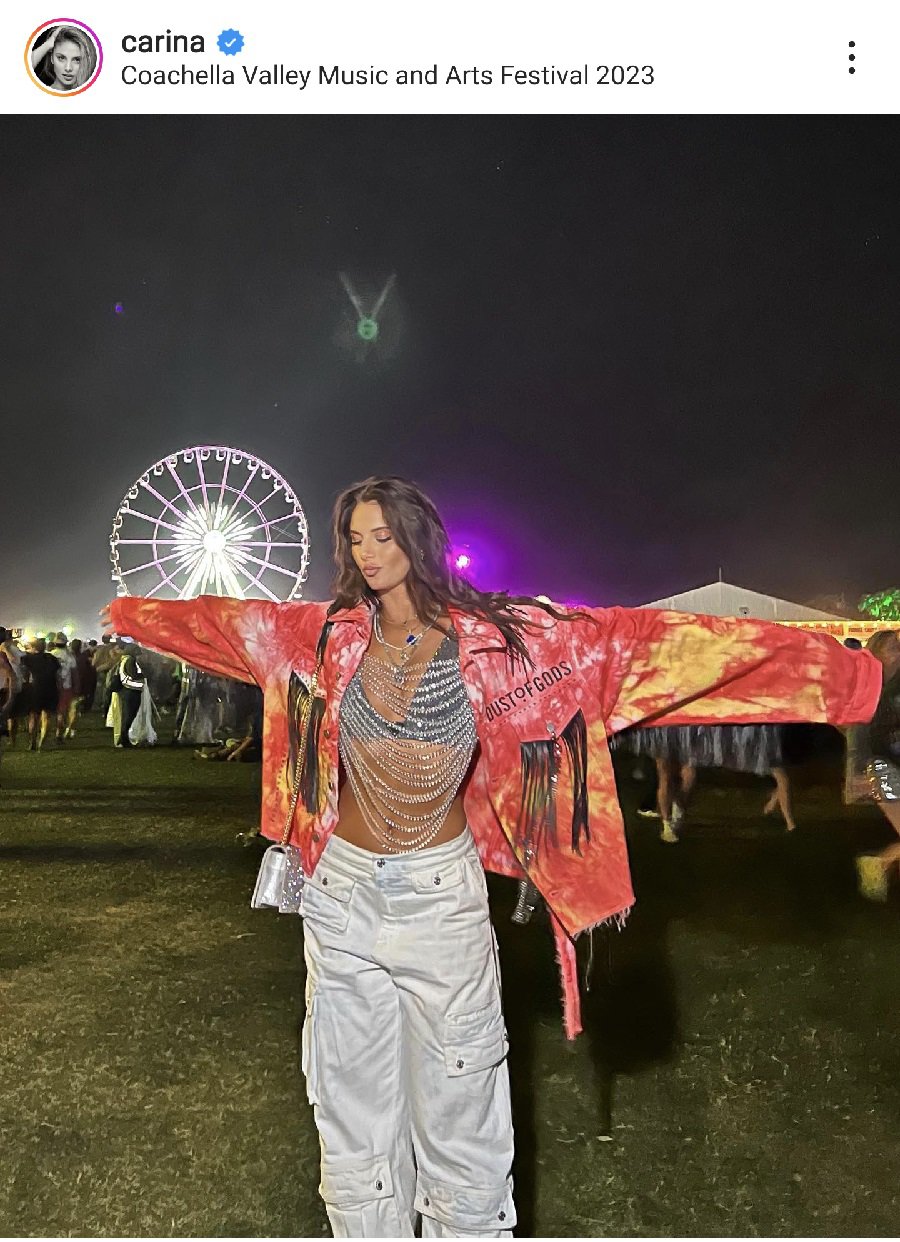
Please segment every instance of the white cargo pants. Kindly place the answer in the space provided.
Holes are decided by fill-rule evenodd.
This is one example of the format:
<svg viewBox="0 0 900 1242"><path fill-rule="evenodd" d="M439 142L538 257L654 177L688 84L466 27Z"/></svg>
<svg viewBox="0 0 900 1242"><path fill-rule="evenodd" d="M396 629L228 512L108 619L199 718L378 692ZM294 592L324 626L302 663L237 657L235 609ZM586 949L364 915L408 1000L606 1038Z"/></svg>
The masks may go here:
<svg viewBox="0 0 900 1242"><path fill-rule="evenodd" d="M513 1140L496 943L489 917L485 876L469 829L449 843L411 854L379 856L332 836L314 875L305 882L303 905L308 1007L302 1041L302 1064L321 1142L321 1192L335 1237L413 1237L419 1213L424 1237L510 1237L515 1220L511 1178Z"/></svg>

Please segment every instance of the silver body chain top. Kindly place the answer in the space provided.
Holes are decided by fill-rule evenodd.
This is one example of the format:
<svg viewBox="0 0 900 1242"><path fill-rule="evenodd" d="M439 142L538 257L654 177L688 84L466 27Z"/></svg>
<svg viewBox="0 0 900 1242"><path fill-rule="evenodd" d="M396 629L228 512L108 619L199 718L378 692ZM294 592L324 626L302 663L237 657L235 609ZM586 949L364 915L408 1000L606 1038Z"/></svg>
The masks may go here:
<svg viewBox="0 0 900 1242"><path fill-rule="evenodd" d="M467 772L477 743L474 719L461 674L457 639L448 635L429 661L398 666L368 652L345 692L340 708L339 752L364 822L386 852L404 853L427 847L437 834Z"/></svg>

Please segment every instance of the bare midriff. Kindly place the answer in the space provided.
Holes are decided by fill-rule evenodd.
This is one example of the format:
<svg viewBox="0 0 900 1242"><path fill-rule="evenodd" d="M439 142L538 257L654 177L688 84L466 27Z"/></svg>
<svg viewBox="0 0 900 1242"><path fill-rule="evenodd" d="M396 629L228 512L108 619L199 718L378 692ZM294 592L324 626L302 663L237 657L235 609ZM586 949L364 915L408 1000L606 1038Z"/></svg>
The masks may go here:
<svg viewBox="0 0 900 1242"><path fill-rule="evenodd" d="M387 852L368 825L359 806L353 789L342 767L341 772L338 823L334 829L335 835L358 847L377 854L383 854ZM466 827L466 818L463 806L463 799L461 791L453 800L437 833L423 849L431 848L445 843L459 836ZM419 643L414 657L409 660L410 671L417 666L426 666L446 636L436 628L427 633ZM383 652L373 636L368 649L383 658ZM420 809L424 812L435 810L440 803L438 799L434 803L422 805ZM392 784L389 774L386 770L382 775ZM392 719L390 715L383 713L385 719ZM381 705L373 704L380 713Z"/></svg>
<svg viewBox="0 0 900 1242"><path fill-rule="evenodd" d="M343 780L339 802L339 821L334 830L335 835L360 848L379 854L385 854L384 847L376 839L365 823L349 782ZM439 831L426 848L431 848L442 844L458 836L465 828L466 822L462 796L456 796Z"/></svg>

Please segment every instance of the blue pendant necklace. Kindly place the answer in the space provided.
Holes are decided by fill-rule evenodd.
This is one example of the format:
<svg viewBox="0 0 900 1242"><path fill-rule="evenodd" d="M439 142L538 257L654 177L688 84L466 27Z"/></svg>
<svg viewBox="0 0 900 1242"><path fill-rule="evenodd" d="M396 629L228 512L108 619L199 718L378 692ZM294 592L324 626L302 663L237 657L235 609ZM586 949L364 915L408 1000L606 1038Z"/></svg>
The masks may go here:
<svg viewBox="0 0 900 1242"><path fill-rule="evenodd" d="M376 638L385 649L399 653L400 662L406 663L414 649L424 636L434 625L434 619L417 634L410 631L407 635L403 645L398 646L387 642L384 638L378 613L376 613L374 620L374 630Z"/></svg>

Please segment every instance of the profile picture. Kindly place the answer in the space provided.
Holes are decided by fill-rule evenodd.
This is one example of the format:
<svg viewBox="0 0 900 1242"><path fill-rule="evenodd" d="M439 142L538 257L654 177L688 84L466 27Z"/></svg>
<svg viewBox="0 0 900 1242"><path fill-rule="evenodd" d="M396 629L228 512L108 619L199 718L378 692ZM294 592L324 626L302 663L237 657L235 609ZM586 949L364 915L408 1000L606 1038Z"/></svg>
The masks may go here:
<svg viewBox="0 0 900 1242"><path fill-rule="evenodd" d="M78 94L93 84L99 74L102 64L102 49L96 34L83 23L72 19L57 19L41 26L30 36L25 53L26 65L33 81L43 90L54 95L67 96Z"/></svg>

